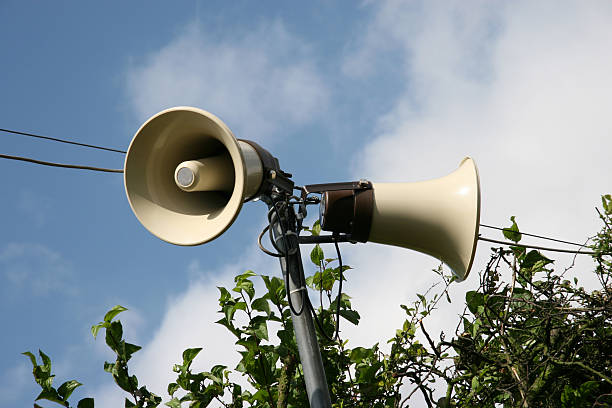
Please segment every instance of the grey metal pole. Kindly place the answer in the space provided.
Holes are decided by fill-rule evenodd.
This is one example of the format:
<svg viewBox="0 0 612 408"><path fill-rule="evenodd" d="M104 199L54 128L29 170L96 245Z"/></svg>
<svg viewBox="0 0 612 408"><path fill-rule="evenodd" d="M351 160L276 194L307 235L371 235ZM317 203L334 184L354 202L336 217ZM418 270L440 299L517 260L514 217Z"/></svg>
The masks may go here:
<svg viewBox="0 0 612 408"><path fill-rule="evenodd" d="M301 314L297 315L291 311L296 340L302 365L309 403L311 408L331 408L331 401L320 351L311 315L305 302L306 291L303 267L296 232L296 220L293 207L289 206L279 210L280 220L276 216L277 212L272 210L271 227L278 248L289 256L279 258L284 278L288 273L289 279L289 294L293 305L298 312L303 309ZM285 227L287 234L286 240L283 233L281 221Z"/></svg>

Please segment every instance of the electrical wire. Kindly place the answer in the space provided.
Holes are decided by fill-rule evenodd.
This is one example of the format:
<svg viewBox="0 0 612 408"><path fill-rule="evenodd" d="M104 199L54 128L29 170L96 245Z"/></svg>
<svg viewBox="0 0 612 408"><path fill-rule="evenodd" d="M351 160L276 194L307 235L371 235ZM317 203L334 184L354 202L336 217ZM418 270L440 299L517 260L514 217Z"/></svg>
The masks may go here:
<svg viewBox="0 0 612 408"><path fill-rule="evenodd" d="M285 274L285 287L289 306L292 313L297 316L301 315L309 302L309 299L307 293L302 294L302 302L299 311L295 309L291 297L292 294L290 290L289 281L289 274L287 270ZM282 222L276 200L272 204L273 210L276 212L277 222L281 230L281 235L283 238L285 243L285 247L287 246L288 238L288 234ZM296 254L298 249L294 247L292 251L286 251L280 250L272 238L272 245L278 250L282 257L288 258L288 257ZM298 288L306 288L305 282L298 282ZM271 208L268 214L268 218L271 225L271 213L272 209ZM286 259L287 264L290 260Z"/></svg>
<svg viewBox="0 0 612 408"><path fill-rule="evenodd" d="M578 246L583 248L584 244L577 243L548 237L529 233L527 233L520 231L513 231L508 228L497 227L484 224L478 224L482 227L499 230L502 231L507 231L537 238L563 243Z"/></svg>
<svg viewBox="0 0 612 408"><path fill-rule="evenodd" d="M336 320L336 325L335 334L333 338L327 334L320 319L309 297L306 295L307 305L314 322L322 336L331 342L335 342L338 339L340 322L340 303L342 291L343 272L343 268L341 256L336 235L334 235L334 242L338 257L340 270L340 276L339 293L337 301ZM316 197L309 198L303 186L295 186L294 189L302 192L301 197L291 196L296 201L293 203L299 205L299 215L297 224L298 238L302 230L302 223L307 214L306 210L306 206L310 204L317 204L321 201ZM322 293L322 284L320 288L320 293Z"/></svg>
<svg viewBox="0 0 612 408"><path fill-rule="evenodd" d="M88 166L68 164L51 162L43 161L25 157L15 156L10 155L0 154L0 158L27 162L42 165L54 167L66 168L86 170L96 171L100 172L119 173L124 173L123 169L113 169L103 168Z"/></svg>
<svg viewBox="0 0 612 408"><path fill-rule="evenodd" d="M592 251L578 251L565 249L544 247L540 246L528 245L516 243L511 243L479 236L478 239L484 241L501 244L503 245L516 246L535 249L557 252L591 255L597 255L597 253ZM612 254L600 253L603 255L610 255Z"/></svg>
<svg viewBox="0 0 612 408"><path fill-rule="evenodd" d="M0 128L1 132L30 137L36 138L53 141L63 143L75 145L79 146L113 152L124 154L128 152L122 150L95 145L82 143L68 140L35 134L18 131L7 129Z"/></svg>
<svg viewBox="0 0 612 408"><path fill-rule="evenodd" d="M259 235L257 240L259 248L265 253L270 256L276 257L279 258L283 257L284 255L277 253L272 252L265 248L262 243L262 239L266 232L270 230L270 225L267 225L262 231Z"/></svg>
<svg viewBox="0 0 612 408"><path fill-rule="evenodd" d="M297 252L297 248L292 248L288 253L277 245L276 241L274 238L273 233L271 228L268 228L269 234L269 238L273 246L277 251L280 257L284 257L288 256L293 255ZM280 225L283 238L287 239L286 238L288 234L284 228L284 227L280 221L280 216L277 208L274 202L273 207L269 210L268 215L269 227L272 223L272 211L275 211L278 221L279 225Z"/></svg>
<svg viewBox="0 0 612 408"><path fill-rule="evenodd" d="M342 291L343 271L343 265L341 255L339 248L337 238L334 242L338 257L339 264L340 278L338 294L336 302L336 322L333 337L327 334L324 328L320 317L316 312L313 306L309 299L309 308L316 324L320 332L324 338L331 342L335 342L339 341L340 321L340 310Z"/></svg>

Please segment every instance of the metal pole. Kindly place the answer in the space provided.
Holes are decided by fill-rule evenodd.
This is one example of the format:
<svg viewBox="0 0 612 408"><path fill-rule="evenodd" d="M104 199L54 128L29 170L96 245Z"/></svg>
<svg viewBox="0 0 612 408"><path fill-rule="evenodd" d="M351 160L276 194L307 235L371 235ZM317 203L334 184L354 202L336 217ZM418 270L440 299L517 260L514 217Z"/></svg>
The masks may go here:
<svg viewBox="0 0 612 408"><path fill-rule="evenodd" d="M302 365L309 403L311 408L331 408L331 401L320 351L311 315L305 302L306 292L304 272L296 232L297 227L295 213L292 206L285 206L277 211L272 210L271 227L278 248L289 255L279 258L283 276L289 275L289 295L296 311L303 310L298 316L291 311L296 340ZM287 234L286 239L280 223L283 223L284 229ZM269 204L270 208L274 208L274 204ZM280 214L280 220L276 217Z"/></svg>

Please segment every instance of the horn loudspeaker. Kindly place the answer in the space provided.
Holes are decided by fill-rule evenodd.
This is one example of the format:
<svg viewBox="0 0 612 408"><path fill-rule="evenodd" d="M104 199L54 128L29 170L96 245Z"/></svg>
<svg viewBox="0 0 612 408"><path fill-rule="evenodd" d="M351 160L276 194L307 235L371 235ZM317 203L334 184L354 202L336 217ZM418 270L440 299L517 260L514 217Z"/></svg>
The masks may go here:
<svg viewBox="0 0 612 408"><path fill-rule="evenodd" d="M136 133L127 152L124 168L125 189L131 208L142 225L159 238L175 245L198 245L212 240L220 235L233 223L241 209L243 202L255 196L262 183L263 169L260 157L250 144L236 139L228 127L216 115L193 107L176 107L161 112L148 119Z"/></svg>
<svg viewBox="0 0 612 408"><path fill-rule="evenodd" d="M409 183L373 183L373 205L371 227L368 241L412 249L438 258L450 267L459 280L465 279L469 273L474 258L478 237L480 213L480 186L477 168L473 160L467 156L455 171L444 177L426 181Z"/></svg>

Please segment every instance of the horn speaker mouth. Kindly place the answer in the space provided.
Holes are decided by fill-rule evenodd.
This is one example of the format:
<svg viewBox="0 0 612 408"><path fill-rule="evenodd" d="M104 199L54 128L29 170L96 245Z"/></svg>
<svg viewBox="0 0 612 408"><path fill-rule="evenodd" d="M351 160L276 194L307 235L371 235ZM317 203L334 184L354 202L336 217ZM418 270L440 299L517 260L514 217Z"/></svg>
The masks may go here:
<svg viewBox="0 0 612 408"><path fill-rule="evenodd" d="M126 193L131 207L140 222L157 237L170 243L180 245L197 245L213 240L224 232L235 220L244 202L246 173L244 160L238 142L228 127L216 115L193 107L176 107L159 112L144 123L134 137L129 147L124 168L124 178ZM187 161L213 160L219 158L229 164L223 168L225 188L213 191L184 191L177 185L175 174L179 165ZM229 185L227 180L233 180L233 185ZM229 168L234 174L227 174Z"/></svg>

